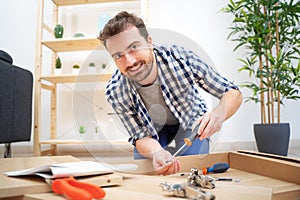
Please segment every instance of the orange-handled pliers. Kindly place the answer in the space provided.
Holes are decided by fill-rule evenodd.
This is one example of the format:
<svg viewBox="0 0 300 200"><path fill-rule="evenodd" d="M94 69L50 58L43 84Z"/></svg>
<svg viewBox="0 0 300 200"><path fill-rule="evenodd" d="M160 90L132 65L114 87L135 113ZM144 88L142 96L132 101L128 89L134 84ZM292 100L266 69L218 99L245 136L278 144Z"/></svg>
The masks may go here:
<svg viewBox="0 0 300 200"><path fill-rule="evenodd" d="M98 199L102 199L105 195L105 191L99 186L92 184L78 181L73 177L69 177L67 178L62 178L53 180L52 184L52 188L53 192L60 195L64 195L71 200L92 200L93 198Z"/></svg>

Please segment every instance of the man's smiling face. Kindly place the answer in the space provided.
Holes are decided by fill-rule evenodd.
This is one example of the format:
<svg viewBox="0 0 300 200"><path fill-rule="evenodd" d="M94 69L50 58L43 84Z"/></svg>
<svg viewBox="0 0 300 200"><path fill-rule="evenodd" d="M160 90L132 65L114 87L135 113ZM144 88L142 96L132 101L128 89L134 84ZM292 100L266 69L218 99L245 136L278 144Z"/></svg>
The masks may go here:
<svg viewBox="0 0 300 200"><path fill-rule="evenodd" d="M112 56L117 66L123 75L130 79L139 83L144 81L149 75L153 67L154 56L152 46L152 41L149 36L146 41L144 37L141 36L139 31L135 26L130 27L124 31L107 39L106 43L107 49Z"/></svg>

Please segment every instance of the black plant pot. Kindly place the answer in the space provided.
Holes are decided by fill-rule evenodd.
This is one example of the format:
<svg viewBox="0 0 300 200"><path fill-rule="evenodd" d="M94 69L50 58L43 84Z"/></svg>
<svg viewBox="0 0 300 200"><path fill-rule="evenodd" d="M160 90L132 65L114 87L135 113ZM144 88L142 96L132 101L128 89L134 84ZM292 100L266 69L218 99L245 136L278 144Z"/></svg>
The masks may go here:
<svg viewBox="0 0 300 200"><path fill-rule="evenodd" d="M259 152L268 153L285 156L287 156L289 146L290 132L290 128L289 123L275 123L273 124L254 124L254 133L256 141L256 144Z"/></svg>

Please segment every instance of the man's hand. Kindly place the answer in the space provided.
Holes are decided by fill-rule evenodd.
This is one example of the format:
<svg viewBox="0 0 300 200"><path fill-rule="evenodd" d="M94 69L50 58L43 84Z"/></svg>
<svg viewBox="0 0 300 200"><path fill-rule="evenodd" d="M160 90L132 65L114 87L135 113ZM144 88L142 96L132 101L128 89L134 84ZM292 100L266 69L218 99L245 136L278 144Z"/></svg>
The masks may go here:
<svg viewBox="0 0 300 200"><path fill-rule="evenodd" d="M234 114L238 109L241 104L242 100L242 96L239 90L231 89L224 94L219 103L212 111L207 112L202 116L199 118L198 122L201 123L198 130L198 134L200 138L200 140L202 140L212 135L220 130L222 126L222 123Z"/></svg>
<svg viewBox="0 0 300 200"><path fill-rule="evenodd" d="M213 112L209 112L211 111L207 112L197 121L201 124L200 125L198 131L198 135L200 136L200 140L202 140L208 137L209 137L220 130L222 126L223 120L217 115Z"/></svg>
<svg viewBox="0 0 300 200"><path fill-rule="evenodd" d="M153 155L153 166L156 174L159 175L168 175L178 173L180 169L180 162L176 158L172 158L172 156L169 151L161 150L160 151L154 152Z"/></svg>
<svg viewBox="0 0 300 200"><path fill-rule="evenodd" d="M179 172L180 168L180 162L175 158L173 158L171 154L167 151L162 148L158 141L152 138L148 137L144 138L143 138L136 141L136 147L139 153L145 157L152 159L154 169L157 175L166 175L173 174Z"/></svg>

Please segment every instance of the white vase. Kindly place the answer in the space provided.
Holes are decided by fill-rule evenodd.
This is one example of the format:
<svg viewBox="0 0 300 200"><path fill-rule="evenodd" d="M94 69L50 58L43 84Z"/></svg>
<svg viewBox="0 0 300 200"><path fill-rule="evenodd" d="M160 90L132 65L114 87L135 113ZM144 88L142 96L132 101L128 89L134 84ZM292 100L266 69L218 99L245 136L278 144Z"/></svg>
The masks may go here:
<svg viewBox="0 0 300 200"><path fill-rule="evenodd" d="M72 72L74 75L78 75L80 70L79 68L72 68Z"/></svg>
<svg viewBox="0 0 300 200"><path fill-rule="evenodd" d="M63 73L61 71L63 70L60 68L55 68L55 72L54 70L55 75L59 75Z"/></svg>
<svg viewBox="0 0 300 200"><path fill-rule="evenodd" d="M96 73L97 72L96 67L88 67L88 73Z"/></svg>

